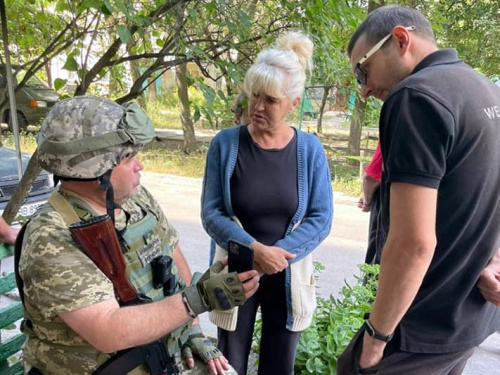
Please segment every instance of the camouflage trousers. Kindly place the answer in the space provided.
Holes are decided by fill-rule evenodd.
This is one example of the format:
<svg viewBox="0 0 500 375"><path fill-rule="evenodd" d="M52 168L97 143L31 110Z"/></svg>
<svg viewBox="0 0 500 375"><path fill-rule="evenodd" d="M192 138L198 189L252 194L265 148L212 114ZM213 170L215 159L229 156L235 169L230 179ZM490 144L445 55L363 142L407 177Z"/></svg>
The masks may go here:
<svg viewBox="0 0 500 375"><path fill-rule="evenodd" d="M181 359L180 353L175 356L176 364L178 366L181 375L211 375L208 367L204 363L204 362L196 357L194 357L195 365L192 370L188 368L184 360ZM129 375L135 374L139 374L150 373L146 369L141 366L141 369L136 369L129 373ZM31 371L33 367L24 362L24 374L30 374L30 369ZM225 375L238 375L236 371L230 366L230 369L223 374Z"/></svg>
<svg viewBox="0 0 500 375"><path fill-rule="evenodd" d="M195 356L194 355L195 365L192 370L188 368L184 360L181 359L180 353L175 356L176 363L180 371L180 375L211 375L208 367L202 360ZM238 375L236 371L230 366L229 370L225 371L224 375Z"/></svg>

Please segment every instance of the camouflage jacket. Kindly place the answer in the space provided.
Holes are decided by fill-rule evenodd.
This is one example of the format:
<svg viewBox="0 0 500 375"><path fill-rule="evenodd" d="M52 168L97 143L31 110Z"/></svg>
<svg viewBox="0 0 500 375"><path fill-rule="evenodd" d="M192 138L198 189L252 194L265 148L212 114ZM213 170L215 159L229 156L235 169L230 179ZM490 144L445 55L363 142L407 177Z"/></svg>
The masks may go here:
<svg viewBox="0 0 500 375"><path fill-rule="evenodd" d="M26 368L35 367L45 374L71 375L78 374L90 374L101 364L109 358L108 354L98 352L61 321L58 315L114 298L113 285L86 255L81 250L78 243L73 240L66 224L58 212L54 210L50 204L46 204L34 215L27 227L23 243L22 255L20 259L19 272L24 282L24 293L26 313L34 323L31 328L24 323L24 331L29 335L23 349ZM149 210L159 221L168 238L167 251L172 252L178 242L178 235L175 229L170 225L158 204L145 188L141 188L137 195L122 206L123 210L130 214L129 225L141 220L144 214L138 203ZM116 226L119 230L125 226L125 216L122 211L116 218ZM139 368L129 373L135 375L150 374L145 368ZM59 190L64 195L69 193Z"/></svg>

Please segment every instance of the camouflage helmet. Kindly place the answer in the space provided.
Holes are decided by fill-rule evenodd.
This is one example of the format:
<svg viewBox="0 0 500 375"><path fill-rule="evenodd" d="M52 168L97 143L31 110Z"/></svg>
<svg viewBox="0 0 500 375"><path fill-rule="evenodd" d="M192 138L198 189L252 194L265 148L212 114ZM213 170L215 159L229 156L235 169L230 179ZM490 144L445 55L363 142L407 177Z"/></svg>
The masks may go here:
<svg viewBox="0 0 500 375"><path fill-rule="evenodd" d="M119 164L121 160L130 154L138 151L142 146L151 141L154 135L154 129L150 120L137 104L132 102L120 105L110 100L88 96L79 96L61 101L52 108L43 122L37 139L39 163L43 168L57 176L78 179L96 179Z"/></svg>

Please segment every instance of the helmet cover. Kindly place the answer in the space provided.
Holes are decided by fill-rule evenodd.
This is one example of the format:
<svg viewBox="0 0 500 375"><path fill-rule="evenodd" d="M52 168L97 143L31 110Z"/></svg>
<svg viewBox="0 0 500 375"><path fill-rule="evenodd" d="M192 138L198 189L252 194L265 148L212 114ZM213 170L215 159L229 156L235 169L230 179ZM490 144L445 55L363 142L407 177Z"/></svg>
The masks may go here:
<svg viewBox="0 0 500 375"><path fill-rule="evenodd" d="M58 102L49 112L43 122L37 139L38 147L38 161L43 168L57 176L80 179L92 179L100 177L106 172L119 164L122 159L136 152L154 138L154 129L150 120L138 105L133 102L120 105L110 100L88 96L78 96Z"/></svg>

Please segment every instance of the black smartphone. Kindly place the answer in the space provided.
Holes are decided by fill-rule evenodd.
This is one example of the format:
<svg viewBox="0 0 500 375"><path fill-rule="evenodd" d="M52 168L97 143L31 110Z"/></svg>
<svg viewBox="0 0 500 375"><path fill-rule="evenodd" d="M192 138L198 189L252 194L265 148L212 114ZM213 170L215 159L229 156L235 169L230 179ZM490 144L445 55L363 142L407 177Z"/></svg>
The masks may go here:
<svg viewBox="0 0 500 375"><path fill-rule="evenodd" d="M249 247L243 245L233 241L228 241L228 272L234 272L241 273L253 269L253 250Z"/></svg>

